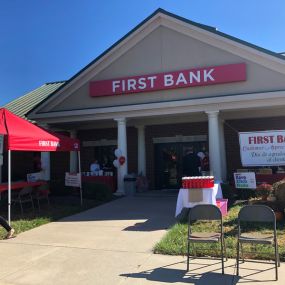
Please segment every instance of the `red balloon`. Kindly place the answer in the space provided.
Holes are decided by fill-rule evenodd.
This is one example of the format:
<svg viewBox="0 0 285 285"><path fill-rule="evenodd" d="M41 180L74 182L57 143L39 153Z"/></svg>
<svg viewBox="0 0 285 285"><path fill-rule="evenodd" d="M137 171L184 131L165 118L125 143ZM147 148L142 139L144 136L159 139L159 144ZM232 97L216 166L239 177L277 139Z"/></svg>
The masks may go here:
<svg viewBox="0 0 285 285"><path fill-rule="evenodd" d="M120 165L123 165L125 162L126 158L123 156L121 156L120 155L119 160Z"/></svg>

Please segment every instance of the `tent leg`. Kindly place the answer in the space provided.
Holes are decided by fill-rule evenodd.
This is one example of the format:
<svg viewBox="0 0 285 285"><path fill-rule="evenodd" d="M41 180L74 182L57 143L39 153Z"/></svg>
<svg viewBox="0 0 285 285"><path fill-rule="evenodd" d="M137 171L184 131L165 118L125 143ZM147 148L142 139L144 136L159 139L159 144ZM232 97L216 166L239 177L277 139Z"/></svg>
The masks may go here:
<svg viewBox="0 0 285 285"><path fill-rule="evenodd" d="M81 174L81 164L80 151L78 151L78 168L80 176L80 197L81 207L83 204L82 189Z"/></svg>
<svg viewBox="0 0 285 285"><path fill-rule="evenodd" d="M8 224L11 225L11 150L8 150Z"/></svg>

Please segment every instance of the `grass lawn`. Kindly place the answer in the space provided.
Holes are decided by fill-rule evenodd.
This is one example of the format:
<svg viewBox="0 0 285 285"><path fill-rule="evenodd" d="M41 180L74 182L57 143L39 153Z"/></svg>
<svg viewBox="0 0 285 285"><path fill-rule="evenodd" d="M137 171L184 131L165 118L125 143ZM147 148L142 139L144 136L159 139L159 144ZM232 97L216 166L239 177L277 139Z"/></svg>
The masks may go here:
<svg viewBox="0 0 285 285"><path fill-rule="evenodd" d="M33 214L32 208L27 205L23 205L24 209L24 215L22 216L18 205L12 206L11 211L11 221L12 227L16 230L16 234L26 231L39 226L59 219L88 209L103 204L95 200L90 200L84 199L83 206L80 206L80 201L78 197L66 196L60 197L50 197L50 207L43 201L41 201L41 210L39 211L35 202L35 211ZM2 201L0 208L0 215L7 218L7 201ZM0 239L3 239L7 232L0 226Z"/></svg>
<svg viewBox="0 0 285 285"><path fill-rule="evenodd" d="M188 225L186 219L175 224L155 247L154 252L156 253L172 255L187 255L187 237ZM235 205L229 209L228 215L224 219L224 225L225 239L228 257L236 258L236 246L237 224L237 216L242 205ZM274 250L272 246L260 245L255 245L251 246L244 246L244 251L251 251L251 253L244 254L246 258L261 259L267 259L272 256L273 259ZM277 222L277 231L280 259L285 262L285 226L284 222ZM219 256L219 249L217 245L213 244L203 244L201 245L197 245L197 256ZM204 223L198 222L193 226L192 231L200 232L203 227L203 230L213 232L213 228L215 227L215 222ZM258 230L264 233L269 233L268 228L257 224L254 226L258 227Z"/></svg>

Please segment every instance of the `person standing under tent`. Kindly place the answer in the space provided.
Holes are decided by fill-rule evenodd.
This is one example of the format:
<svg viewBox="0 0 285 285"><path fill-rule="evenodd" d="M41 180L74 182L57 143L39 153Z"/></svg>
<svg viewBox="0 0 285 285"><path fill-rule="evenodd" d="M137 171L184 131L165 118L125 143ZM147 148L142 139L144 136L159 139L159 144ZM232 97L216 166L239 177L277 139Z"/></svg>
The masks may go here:
<svg viewBox="0 0 285 285"><path fill-rule="evenodd" d="M90 166L90 170L93 175L98 172L100 172L98 171L102 168L100 168L100 164L99 164L97 159L96 158Z"/></svg>
<svg viewBox="0 0 285 285"><path fill-rule="evenodd" d="M14 236L15 230L11 227L9 225L5 219L1 216L0 217L0 225L4 227L7 232L7 235L4 237L7 239L12 238Z"/></svg>

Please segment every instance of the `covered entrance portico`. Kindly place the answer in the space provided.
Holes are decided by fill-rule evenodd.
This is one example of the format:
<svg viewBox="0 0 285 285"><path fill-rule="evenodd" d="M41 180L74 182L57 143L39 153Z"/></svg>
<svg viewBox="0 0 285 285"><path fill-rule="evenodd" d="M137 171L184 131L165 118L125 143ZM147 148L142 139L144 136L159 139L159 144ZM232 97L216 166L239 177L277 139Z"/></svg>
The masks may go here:
<svg viewBox="0 0 285 285"><path fill-rule="evenodd" d="M123 177L131 171L141 175L145 175L150 179L151 187L157 189L178 187L181 170L180 160L186 147L193 144L197 150L209 150L210 164L210 170L217 180L225 180L227 176L227 159L231 162L231 153L226 152L226 143L230 149L232 144L238 147L238 138L237 131L251 130L258 127L257 121L263 122L275 117L282 116L282 108L274 107L270 109L264 107L268 99L259 101L263 103L261 107L248 107L251 102L240 104L239 108L228 108L232 106L238 106L237 102L219 102L220 110L197 112L197 106L193 106L193 99L190 106L186 107L184 101L184 106L168 109L169 114L165 114L166 109L155 110L157 115L151 110L145 111L143 116L138 117L138 111L132 111L117 113L117 115L104 113L104 120L98 120L97 116L77 122L63 122L66 120L58 117L58 124L55 118L49 120L49 125L53 128L59 129L72 130L73 137L78 137L83 143L83 159L89 156L88 144L93 140L103 145L112 145L118 147L126 158L126 164L118 169L118 194L124 194L124 186ZM159 156L163 154L164 148L169 148L173 150L178 164L169 169L170 173L163 173L163 159ZM253 126L247 129L246 123L241 130L230 122L238 122L242 120L253 120ZM76 159L71 155L71 167L76 167ZM201 104L200 108L211 108ZM231 139L234 128L235 138ZM272 129L280 127L272 125ZM225 136L225 129L229 130ZM230 99L223 97L226 101ZM276 99L275 104L279 104ZM97 136L92 136L93 132ZM228 171L232 166L232 162Z"/></svg>
<svg viewBox="0 0 285 285"><path fill-rule="evenodd" d="M159 182L158 174L159 168L158 163L159 145L172 142L180 147L180 153L178 158L178 170L180 171L176 176L177 182L175 187L178 187L179 180L181 173L181 166L180 161L184 153L187 146L194 144L198 150L207 150L212 138L208 136L208 125L207 121L209 117L205 112L196 112L191 114L189 112L185 114L154 115L137 118L130 116L101 120L92 120L80 122L67 123L61 122L62 123L49 122L51 128L71 130L72 136L80 138L82 142L83 171L88 171L88 164L85 163L85 170L84 167L84 159L89 156L89 147L93 139L93 145L100 141L100 145L116 145L122 152L126 159L124 166L118 169L118 193L124 194L124 187L123 178L127 173L134 172L138 174L147 176L151 181L151 188L164 188L164 185ZM70 160L71 169L76 169L76 158L71 155ZM99 135L92 138L92 133ZM88 141L86 134L89 134L90 139ZM210 155L210 160L215 161ZM131 165L128 168L129 160ZM215 134L220 133L218 130ZM220 127L219 123L216 127ZM218 173L216 170L212 172Z"/></svg>

